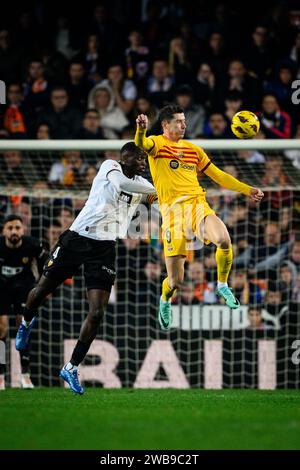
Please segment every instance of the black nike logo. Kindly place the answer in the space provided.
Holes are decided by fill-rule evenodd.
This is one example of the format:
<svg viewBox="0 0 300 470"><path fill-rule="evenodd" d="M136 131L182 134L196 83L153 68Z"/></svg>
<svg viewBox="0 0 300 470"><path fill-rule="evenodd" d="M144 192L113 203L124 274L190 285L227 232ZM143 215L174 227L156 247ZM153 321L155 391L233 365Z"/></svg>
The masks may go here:
<svg viewBox="0 0 300 470"><path fill-rule="evenodd" d="M162 324L164 328L168 328L169 326L169 324L165 322L161 314L162 313L159 313L161 321Z"/></svg>

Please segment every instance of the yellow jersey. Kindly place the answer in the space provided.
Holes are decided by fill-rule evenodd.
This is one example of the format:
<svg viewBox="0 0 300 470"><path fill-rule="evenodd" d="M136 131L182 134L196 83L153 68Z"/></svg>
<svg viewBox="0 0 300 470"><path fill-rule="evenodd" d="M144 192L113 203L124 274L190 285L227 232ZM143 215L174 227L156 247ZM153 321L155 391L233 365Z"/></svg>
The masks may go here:
<svg viewBox="0 0 300 470"><path fill-rule="evenodd" d="M184 196L194 196L205 195L205 191L198 182L197 173L205 171L211 163L210 159L201 148L185 140L179 140L177 143L170 140L163 135L149 137L153 142L153 147L147 151L149 158L149 166L160 204L170 204Z"/></svg>

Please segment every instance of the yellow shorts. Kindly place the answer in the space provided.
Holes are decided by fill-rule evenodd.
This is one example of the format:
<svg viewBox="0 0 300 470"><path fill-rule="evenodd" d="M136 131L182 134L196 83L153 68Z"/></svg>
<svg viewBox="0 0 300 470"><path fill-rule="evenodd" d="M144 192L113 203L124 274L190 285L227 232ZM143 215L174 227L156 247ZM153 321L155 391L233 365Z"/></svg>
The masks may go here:
<svg viewBox="0 0 300 470"><path fill-rule="evenodd" d="M203 234L204 220L207 215L215 214L215 211L211 209L204 196L197 196L192 198L186 199L176 202L170 206L165 206L161 207L162 219L163 219L162 230L165 257L180 255L186 256L188 251L200 248L199 242L210 243L210 240L205 240ZM194 243L197 237L198 244Z"/></svg>

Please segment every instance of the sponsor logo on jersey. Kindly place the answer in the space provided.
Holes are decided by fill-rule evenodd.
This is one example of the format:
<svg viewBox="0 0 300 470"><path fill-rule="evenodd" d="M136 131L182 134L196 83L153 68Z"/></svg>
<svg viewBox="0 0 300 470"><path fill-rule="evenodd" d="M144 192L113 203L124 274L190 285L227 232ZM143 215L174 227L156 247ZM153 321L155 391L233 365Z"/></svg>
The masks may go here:
<svg viewBox="0 0 300 470"><path fill-rule="evenodd" d="M121 200L121 201L126 203L130 205L131 204L133 195L129 193L127 193L123 191L122 190L119 196L119 200Z"/></svg>
<svg viewBox="0 0 300 470"><path fill-rule="evenodd" d="M27 264L29 260L29 258L27 257L23 257L22 259L22 263L25 264Z"/></svg>
<svg viewBox="0 0 300 470"><path fill-rule="evenodd" d="M171 165L169 166L173 169L177 169L179 166L179 162L176 160L171 160L169 165Z"/></svg>
<svg viewBox="0 0 300 470"><path fill-rule="evenodd" d="M194 170L195 166L194 168L194 165L182 164L180 165L182 169L190 170Z"/></svg>

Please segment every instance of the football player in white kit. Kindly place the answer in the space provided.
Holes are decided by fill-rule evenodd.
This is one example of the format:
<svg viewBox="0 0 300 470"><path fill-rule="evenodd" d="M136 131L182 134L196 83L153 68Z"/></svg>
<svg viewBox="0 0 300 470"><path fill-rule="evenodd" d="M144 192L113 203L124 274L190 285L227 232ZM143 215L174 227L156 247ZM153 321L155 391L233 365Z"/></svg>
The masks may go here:
<svg viewBox="0 0 300 470"><path fill-rule="evenodd" d="M16 350L24 349L28 346L30 332L36 321L38 308L46 298L58 286L76 273L83 264L89 307L89 312L81 328L79 339L74 349L70 361L60 370L60 375L69 385L70 389L79 394L83 394L84 390L79 381L77 368L86 355L92 342L95 338L110 296L111 289L115 279L115 251L116 239L121 231L124 236L137 206L142 200L143 196L153 198L156 193L154 186L141 176L145 171L147 154L136 146L132 141L121 147L121 161L107 160L101 165L100 169L93 182L87 202L69 229L61 235L49 258L44 267L43 273L36 287L32 289L28 295L23 314L23 319L18 331L16 339Z"/></svg>

